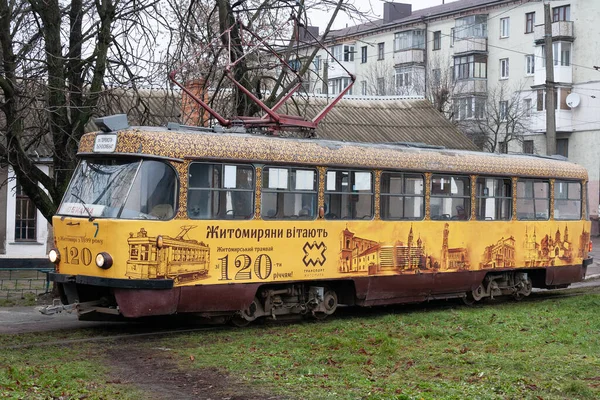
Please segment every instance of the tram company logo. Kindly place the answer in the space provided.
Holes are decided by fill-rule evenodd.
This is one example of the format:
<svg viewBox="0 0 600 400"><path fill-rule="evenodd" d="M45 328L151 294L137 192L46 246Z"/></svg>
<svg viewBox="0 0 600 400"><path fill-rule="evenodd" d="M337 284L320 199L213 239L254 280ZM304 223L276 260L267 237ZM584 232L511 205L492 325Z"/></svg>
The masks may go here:
<svg viewBox="0 0 600 400"><path fill-rule="evenodd" d="M310 243L306 242L303 248L305 254L303 258L303 261L306 267L320 265L322 267L326 260L325 251L326 251L326 247L324 242L317 243L317 242Z"/></svg>

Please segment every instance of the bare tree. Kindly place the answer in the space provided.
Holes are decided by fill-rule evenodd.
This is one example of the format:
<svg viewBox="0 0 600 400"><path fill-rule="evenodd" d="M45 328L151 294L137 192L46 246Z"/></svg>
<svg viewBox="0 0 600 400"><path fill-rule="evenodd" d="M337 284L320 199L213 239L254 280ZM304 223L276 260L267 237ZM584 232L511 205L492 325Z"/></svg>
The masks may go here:
<svg viewBox="0 0 600 400"><path fill-rule="evenodd" d="M165 75L164 67L151 68L154 58L151 49L158 48L158 28L165 25L159 0L72 0L65 2L54 0L0 0L0 36L2 71L0 78L1 102L1 127L0 160L12 167L21 186L44 216L50 222L75 167L77 146L87 124L96 111L103 94L109 86L120 85L135 88L157 75ZM37 166L34 151L42 144L50 148L55 176L49 177Z"/></svg>
<svg viewBox="0 0 600 400"><path fill-rule="evenodd" d="M458 125L482 150L492 152L507 152L510 142L522 142L525 134L529 131L530 115L531 110L525 107L522 94L522 86L512 90L503 82L488 91L487 97L477 98L454 98L454 113L458 120Z"/></svg>
<svg viewBox="0 0 600 400"><path fill-rule="evenodd" d="M454 110L452 106L452 100L456 93L457 86L460 86L460 81L455 79L453 68L447 62L443 62L441 57L434 56L429 60L427 78L425 85L426 96L431 102L435 108L447 118L451 120L454 118Z"/></svg>

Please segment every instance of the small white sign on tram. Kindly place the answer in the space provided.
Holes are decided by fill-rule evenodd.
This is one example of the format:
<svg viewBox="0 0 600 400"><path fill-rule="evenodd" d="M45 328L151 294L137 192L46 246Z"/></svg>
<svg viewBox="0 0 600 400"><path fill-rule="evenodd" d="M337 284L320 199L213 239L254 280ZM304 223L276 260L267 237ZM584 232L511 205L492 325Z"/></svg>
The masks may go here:
<svg viewBox="0 0 600 400"><path fill-rule="evenodd" d="M116 148L117 142L117 134L100 134L96 136L94 146L94 152L103 153L107 153L114 152Z"/></svg>

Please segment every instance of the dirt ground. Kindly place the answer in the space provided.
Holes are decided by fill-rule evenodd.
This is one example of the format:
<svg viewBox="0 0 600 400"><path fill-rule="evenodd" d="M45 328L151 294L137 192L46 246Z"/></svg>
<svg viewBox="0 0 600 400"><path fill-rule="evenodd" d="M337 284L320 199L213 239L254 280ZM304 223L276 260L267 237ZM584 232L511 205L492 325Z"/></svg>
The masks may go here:
<svg viewBox="0 0 600 400"><path fill-rule="evenodd" d="M251 387L214 368L190 368L186 370L181 370L166 349L155 348L149 350L141 348L133 342L108 349L107 354L107 361L114 372L113 377L109 382L115 384L132 385L145 393L145 398L151 400L160 400L169 399L186 400L190 399L199 400L282 400L287 398L260 391L256 388Z"/></svg>

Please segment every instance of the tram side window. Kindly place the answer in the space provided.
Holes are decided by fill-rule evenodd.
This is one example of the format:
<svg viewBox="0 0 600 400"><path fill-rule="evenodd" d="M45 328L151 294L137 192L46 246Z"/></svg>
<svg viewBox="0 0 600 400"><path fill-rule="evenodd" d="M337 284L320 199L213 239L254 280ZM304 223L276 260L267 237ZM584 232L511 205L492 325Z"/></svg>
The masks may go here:
<svg viewBox="0 0 600 400"><path fill-rule="evenodd" d="M581 220L581 198L582 194L581 185L579 182L565 181L556 180L554 186L554 218L558 220Z"/></svg>
<svg viewBox="0 0 600 400"><path fill-rule="evenodd" d="M188 216L192 219L251 219L254 211L254 168L250 165L215 164L201 163L191 163L189 170L188 193Z"/></svg>
<svg viewBox="0 0 600 400"><path fill-rule="evenodd" d="M525 179L520 179L517 183L517 218L520 220L547 220L549 217L549 206L550 202L549 185L548 181Z"/></svg>
<svg viewBox="0 0 600 400"><path fill-rule="evenodd" d="M381 218L384 220L395 220L408 219L415 220L422 219L424 215L424 179L422 174L412 174L396 172L383 172L381 176Z"/></svg>
<svg viewBox="0 0 600 400"><path fill-rule="evenodd" d="M511 220L512 216L512 184L511 179L504 178L482 177L478 177L476 183L476 214L477 220Z"/></svg>
<svg viewBox="0 0 600 400"><path fill-rule="evenodd" d="M468 220L470 217L470 178L466 176L432 175L431 182L431 195L430 200L431 220Z"/></svg>
<svg viewBox="0 0 600 400"><path fill-rule="evenodd" d="M372 219L373 215L373 207L374 201L372 173L367 171L333 170L327 170L325 194L325 219Z"/></svg>
<svg viewBox="0 0 600 400"><path fill-rule="evenodd" d="M261 197L261 214L264 219L315 219L317 214L317 175L316 170L295 168L277 167L265 167L263 171L263 187Z"/></svg>

